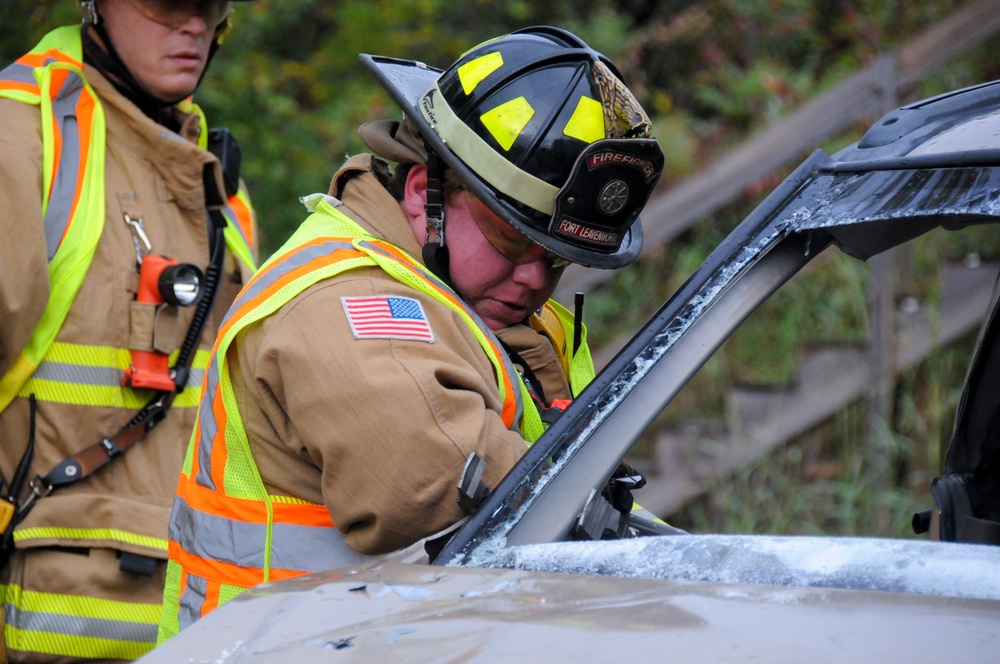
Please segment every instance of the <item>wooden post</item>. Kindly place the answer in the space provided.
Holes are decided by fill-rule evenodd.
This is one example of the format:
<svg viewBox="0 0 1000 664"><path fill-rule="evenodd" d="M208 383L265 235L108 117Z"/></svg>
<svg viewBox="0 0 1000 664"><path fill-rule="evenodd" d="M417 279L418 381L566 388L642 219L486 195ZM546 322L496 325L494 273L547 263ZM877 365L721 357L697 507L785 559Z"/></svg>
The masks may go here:
<svg viewBox="0 0 1000 664"><path fill-rule="evenodd" d="M892 454L892 447L886 437L891 433L895 397L896 353L897 331L896 298L901 255L898 247L873 257L870 262L868 290L868 305L870 328L870 338L868 347L870 378L867 393L866 433L865 438L874 467L868 469L875 479L875 485L880 491L890 488L893 481L892 472L896 461ZM896 92L898 74L894 58L881 58L878 63L877 82L879 116L896 108L899 104Z"/></svg>

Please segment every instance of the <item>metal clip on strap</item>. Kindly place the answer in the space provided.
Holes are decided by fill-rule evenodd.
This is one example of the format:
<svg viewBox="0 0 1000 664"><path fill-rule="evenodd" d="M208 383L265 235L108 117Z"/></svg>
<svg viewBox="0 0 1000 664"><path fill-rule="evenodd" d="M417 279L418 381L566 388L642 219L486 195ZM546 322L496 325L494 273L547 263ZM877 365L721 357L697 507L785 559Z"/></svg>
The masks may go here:
<svg viewBox="0 0 1000 664"><path fill-rule="evenodd" d="M37 476L28 483L31 490L27 498L17 511L18 521L24 518L30 510L36 499L43 498L49 495L53 491L54 486L46 482L41 476Z"/></svg>

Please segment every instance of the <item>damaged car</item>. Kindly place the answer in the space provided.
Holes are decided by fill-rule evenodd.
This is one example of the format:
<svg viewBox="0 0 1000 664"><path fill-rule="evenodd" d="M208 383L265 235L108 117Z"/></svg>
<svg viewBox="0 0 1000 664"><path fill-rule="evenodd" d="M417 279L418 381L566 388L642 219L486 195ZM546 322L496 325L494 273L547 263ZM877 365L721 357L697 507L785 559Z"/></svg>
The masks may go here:
<svg viewBox="0 0 1000 664"><path fill-rule="evenodd" d="M532 654L548 661L612 661L653 655L676 661L992 661L1000 649L1000 357L1000 317L996 290L980 331L944 465L931 487L934 504L916 516L899 514L925 537L898 538L692 534L612 508L602 492L637 439L735 329L779 288L827 249L865 260L937 229L959 232L973 225L1000 224L1000 81L916 102L885 115L856 143L832 155L817 151L792 172L720 245L604 369L496 487L477 487L476 458L471 458L459 493L476 508L462 526L433 548L429 565L386 561L333 570L257 587L229 602L146 656L142 662L506 661Z"/></svg>

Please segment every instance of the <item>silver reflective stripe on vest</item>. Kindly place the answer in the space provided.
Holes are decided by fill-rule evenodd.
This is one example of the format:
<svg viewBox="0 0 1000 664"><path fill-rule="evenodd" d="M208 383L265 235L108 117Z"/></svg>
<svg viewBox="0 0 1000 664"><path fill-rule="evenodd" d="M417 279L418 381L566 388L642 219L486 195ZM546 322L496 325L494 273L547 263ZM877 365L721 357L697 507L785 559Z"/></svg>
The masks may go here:
<svg viewBox="0 0 1000 664"><path fill-rule="evenodd" d="M77 201L76 190L80 176L79 171L81 151L79 131L76 115L76 108L84 85L79 75L71 72L67 75L66 79L53 103L53 114L61 135L61 149L58 169L56 173L45 218L48 258L51 262L57 250L70 220L73 208Z"/></svg>
<svg viewBox="0 0 1000 664"><path fill-rule="evenodd" d="M15 62L4 69L0 72L0 80L23 84L38 87L38 83L34 75L34 69L32 67ZM49 64L54 61L51 57L45 60L45 65Z"/></svg>
<svg viewBox="0 0 1000 664"><path fill-rule="evenodd" d="M186 577L185 589L179 599L179 624L181 631L201 618L201 610L207 594L207 580L190 573Z"/></svg>
<svg viewBox="0 0 1000 664"><path fill-rule="evenodd" d="M265 566L263 545L266 541L266 525L262 523L251 523L204 513L189 506L179 495L175 500L169 527L169 539L182 544L187 552L204 559L220 561L246 568L262 570ZM362 562L366 557L348 547L342 534L333 527L315 527L275 522L272 527L272 546L270 568L297 571L308 573Z"/></svg>
<svg viewBox="0 0 1000 664"><path fill-rule="evenodd" d="M200 435L199 452L199 469L194 481L198 484L214 491L216 487L211 476L211 453L218 428L213 409L215 397L217 393L219 376L215 357L213 357L207 370L207 384L199 406L198 430Z"/></svg>
<svg viewBox="0 0 1000 664"><path fill-rule="evenodd" d="M7 627L29 632L38 632L119 640L155 644L158 626L153 624L66 615L62 614L26 611L9 603L5 605Z"/></svg>
<svg viewBox="0 0 1000 664"><path fill-rule="evenodd" d="M297 570L308 573L361 563L368 558L347 545L345 538L335 527L316 527L283 523L274 523L272 529L271 568L277 569Z"/></svg>
<svg viewBox="0 0 1000 664"><path fill-rule="evenodd" d="M240 310L243 305L261 295L264 291L289 272L306 264L315 259L343 249L353 249L351 242L335 241L327 241L292 254L269 270L258 273L228 310L221 327L225 327L229 320ZM199 469L194 479L196 483L213 490L217 489L211 477L211 458L214 442L218 429L213 408L219 380L218 365L223 358L212 357L208 369L208 382L199 409Z"/></svg>

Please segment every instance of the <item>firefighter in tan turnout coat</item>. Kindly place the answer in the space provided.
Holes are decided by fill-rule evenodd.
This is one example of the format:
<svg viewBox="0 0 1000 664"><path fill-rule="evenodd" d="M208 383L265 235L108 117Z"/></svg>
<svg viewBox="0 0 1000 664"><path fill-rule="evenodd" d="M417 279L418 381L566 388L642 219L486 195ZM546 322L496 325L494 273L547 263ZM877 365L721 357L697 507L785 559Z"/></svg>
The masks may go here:
<svg viewBox="0 0 1000 664"><path fill-rule="evenodd" d="M519 31L476 47L443 73L412 61L362 56L363 61L403 108L406 120L369 122L359 131L374 153L353 157L334 175L329 193L303 198L312 214L242 291L220 330L171 520L170 555L160 638L168 637L251 586L399 551L461 520L456 487L471 452L486 460L484 482L493 487L544 429L546 421L594 377L585 338L570 312L549 299L568 262L613 269L634 261L642 245L638 216L661 171L663 159L645 114L607 60L563 29L543 27Z"/></svg>
<svg viewBox="0 0 1000 664"><path fill-rule="evenodd" d="M195 413L201 379L221 317L254 269L254 216L232 164L225 170L210 146L226 134L209 133L203 114L190 100L227 23L231 3L154 0L98 0L84 3L84 24L51 31L35 49L0 71L0 455L0 523L6 531L0 592L6 617L5 637L10 661L133 660L154 647L162 600L169 512Z"/></svg>

